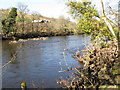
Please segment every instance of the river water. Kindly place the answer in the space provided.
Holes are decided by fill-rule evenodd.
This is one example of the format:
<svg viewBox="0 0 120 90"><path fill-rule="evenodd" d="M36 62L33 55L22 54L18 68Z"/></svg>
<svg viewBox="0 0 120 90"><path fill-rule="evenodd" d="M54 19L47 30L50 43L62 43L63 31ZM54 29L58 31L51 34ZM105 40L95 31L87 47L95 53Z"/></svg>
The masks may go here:
<svg viewBox="0 0 120 90"><path fill-rule="evenodd" d="M35 87L44 88L56 88L60 86L56 83L60 78L65 78L69 76L73 71L65 72L58 72L58 71L67 69L67 67L71 67L73 68L77 66L80 66L79 62L71 56L74 53L79 49L84 49L84 45L83 42L88 43L90 39L90 37L88 36L72 35L70 36L60 36L50 37L46 40L38 40L34 41L30 40L25 42L13 43L8 43L11 41L3 41L2 44L2 63L3 65L10 61L13 56L15 56L15 60L13 61L5 67L2 70L3 75L2 76L2 87L5 88L20 88L20 84L23 80L27 83L27 87L31 88ZM67 49L65 52L64 49ZM63 54L64 51L64 56Z"/></svg>

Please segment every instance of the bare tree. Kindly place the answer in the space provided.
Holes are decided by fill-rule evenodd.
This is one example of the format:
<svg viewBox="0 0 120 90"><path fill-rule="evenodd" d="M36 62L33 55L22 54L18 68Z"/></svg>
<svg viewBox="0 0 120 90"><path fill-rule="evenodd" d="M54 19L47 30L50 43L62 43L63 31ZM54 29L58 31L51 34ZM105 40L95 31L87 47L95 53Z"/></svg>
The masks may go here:
<svg viewBox="0 0 120 90"><path fill-rule="evenodd" d="M22 22L22 30L24 34L24 27L25 17L26 13L30 12L29 11L28 6L26 4L22 3L19 2L17 5L17 9L18 7L20 21Z"/></svg>
<svg viewBox="0 0 120 90"><path fill-rule="evenodd" d="M39 12L35 11L33 11L32 14L32 21L37 20L35 19L39 20L41 15L40 14ZM33 23L35 22L32 22L32 33L34 30L34 24ZM38 31L39 22L38 25L36 27L37 30L35 31Z"/></svg>

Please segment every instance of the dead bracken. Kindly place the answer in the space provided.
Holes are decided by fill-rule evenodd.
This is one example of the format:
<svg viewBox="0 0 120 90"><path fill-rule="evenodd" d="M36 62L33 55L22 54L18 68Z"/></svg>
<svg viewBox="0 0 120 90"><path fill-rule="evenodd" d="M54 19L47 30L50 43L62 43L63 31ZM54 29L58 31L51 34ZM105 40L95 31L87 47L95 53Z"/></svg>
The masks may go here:
<svg viewBox="0 0 120 90"><path fill-rule="evenodd" d="M78 53L77 51L77 55L75 57L79 60L77 61L83 62L84 66L82 67L77 67L71 70L75 70L71 78L71 82L70 80L61 80L59 81L61 85L63 85L62 89L63 88L105 88L117 88L120 83L120 70L118 69L119 67L118 56L118 46L117 42L113 41L111 41L108 43L101 41L99 41L99 44L97 43L90 42L90 45L85 50L81 50L79 53L79 54L81 53L84 55L78 55ZM66 71L68 71L67 69Z"/></svg>

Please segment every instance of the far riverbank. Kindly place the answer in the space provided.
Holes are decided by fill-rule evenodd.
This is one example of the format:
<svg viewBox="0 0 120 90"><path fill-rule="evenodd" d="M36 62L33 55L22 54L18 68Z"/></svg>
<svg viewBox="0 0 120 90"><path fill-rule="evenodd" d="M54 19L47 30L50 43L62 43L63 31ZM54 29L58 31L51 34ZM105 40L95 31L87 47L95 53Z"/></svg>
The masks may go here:
<svg viewBox="0 0 120 90"><path fill-rule="evenodd" d="M5 40L15 40L24 39L35 38L46 37L59 36L65 36L74 35L74 33L73 32L61 33L54 33L50 32L52 33L43 32L41 33L29 33L21 34L17 33L17 34L6 36L1 35L0 37L3 37L0 39ZM83 33L79 34L81 35L85 34Z"/></svg>

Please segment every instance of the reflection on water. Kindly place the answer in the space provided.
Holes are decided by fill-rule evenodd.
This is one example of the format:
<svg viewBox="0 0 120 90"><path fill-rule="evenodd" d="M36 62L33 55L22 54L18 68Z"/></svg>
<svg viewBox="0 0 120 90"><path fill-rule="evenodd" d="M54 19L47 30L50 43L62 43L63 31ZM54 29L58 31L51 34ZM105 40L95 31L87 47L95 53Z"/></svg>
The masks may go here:
<svg viewBox="0 0 120 90"><path fill-rule="evenodd" d="M58 36L56 37L51 37L47 40L30 41L18 43L9 44L9 41L3 41L3 49L2 47L3 52L3 56L2 58L3 64L7 63L12 57L16 52L16 57L14 61L7 66L8 67L3 68L3 88L11 87L15 88L20 87L20 82L23 80L27 82L27 86L31 88L32 86L33 88L33 82L36 86L37 87L52 88L59 87L56 82L60 77L65 77L69 75L72 71L68 72L61 73L57 72L62 69L62 70L67 69L68 66L70 67L75 67L80 65L76 60L71 57L72 53L79 49L83 49L85 45L81 44L85 41L87 42L91 39L89 37L79 36ZM67 49L67 51L65 51L65 57L66 61L65 62L64 57L62 54L64 51L64 49ZM67 66L65 65L69 65Z"/></svg>

